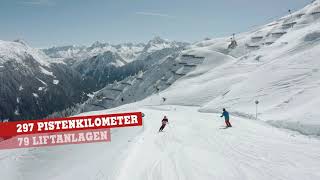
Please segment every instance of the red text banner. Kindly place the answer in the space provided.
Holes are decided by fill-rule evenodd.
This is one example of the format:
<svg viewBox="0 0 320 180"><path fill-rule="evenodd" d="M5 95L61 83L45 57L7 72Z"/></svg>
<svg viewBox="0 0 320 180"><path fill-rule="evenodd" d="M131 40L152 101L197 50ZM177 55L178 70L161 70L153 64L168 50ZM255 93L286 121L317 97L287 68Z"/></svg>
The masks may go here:
<svg viewBox="0 0 320 180"><path fill-rule="evenodd" d="M82 116L63 118L48 119L40 120L27 120L21 121L0 123L0 136L5 138L22 135L31 134L47 133L62 132L66 132L82 130L103 129L119 127L142 126L142 112L131 112L129 113L108 114L87 116Z"/></svg>
<svg viewBox="0 0 320 180"><path fill-rule="evenodd" d="M110 129L98 129L96 130L82 130L63 132L46 133L30 134L21 135L15 136L5 140L0 141L0 149L8 149L23 148L38 147L53 146L71 144L97 143L98 142L109 142L111 139L110 133Z"/></svg>

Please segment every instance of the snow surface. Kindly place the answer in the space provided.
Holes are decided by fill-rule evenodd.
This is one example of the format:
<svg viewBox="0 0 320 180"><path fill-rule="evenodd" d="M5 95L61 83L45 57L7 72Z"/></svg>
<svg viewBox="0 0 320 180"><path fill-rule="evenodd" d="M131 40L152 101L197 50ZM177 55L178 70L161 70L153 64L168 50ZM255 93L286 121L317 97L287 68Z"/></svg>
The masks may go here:
<svg viewBox="0 0 320 180"><path fill-rule="evenodd" d="M58 83L59 85L59 80L53 80L53 84L57 85Z"/></svg>
<svg viewBox="0 0 320 180"><path fill-rule="evenodd" d="M40 66L41 72L45 74L50 76L54 76L53 73Z"/></svg>
<svg viewBox="0 0 320 180"><path fill-rule="evenodd" d="M318 58L320 55L320 21L320 17L316 19L312 13L315 7L320 7L319 1L315 1L314 3L301 10L296 12L292 15L297 23L293 28L287 29L285 34L277 38L272 45L263 44L263 39L269 34L283 30L283 25L287 22L289 17L285 17L277 21L276 27L264 26L250 32L243 33L236 36L238 47L232 50L227 49L229 43L227 38L222 38L207 40L194 44L192 48L184 53L207 57L202 65L200 65L192 72L166 90L161 95L167 97L166 104L191 105L201 106L201 111L208 112L215 112L219 111L224 107L228 108L232 114L239 116L250 118L255 117L255 101L259 99L258 114L259 120L266 121L275 126L292 129L308 135L320 135L320 115L318 109L320 106L320 99L318 95L320 91L320 64ZM263 37L259 45L259 49L252 49L244 44L250 43L253 37L257 37L257 33ZM299 18L297 14L306 14Z"/></svg>
<svg viewBox="0 0 320 180"><path fill-rule="evenodd" d="M30 55L38 62L43 66L49 66L50 64L50 58L47 56L40 50L35 49L30 47L24 43L20 41L14 42L4 41L0 40L0 64L10 60L18 60L23 59L20 57L26 57L24 56ZM17 62L24 64L23 61Z"/></svg>
<svg viewBox="0 0 320 180"><path fill-rule="evenodd" d="M42 84L47 86L47 83L46 83L42 80L39 78L36 79L39 80Z"/></svg>
<svg viewBox="0 0 320 180"><path fill-rule="evenodd" d="M18 109L17 108L14 112L15 115L19 115L20 114Z"/></svg>
<svg viewBox="0 0 320 180"><path fill-rule="evenodd" d="M224 123L219 114L198 112L199 107L166 105L168 106L158 105L141 107L141 104L131 104L115 109L97 112L86 113L95 114L115 112L140 111L145 112L144 127L112 129L112 139L110 143L101 143L63 146L14 150L4 150L0 151L1 176L5 179L29 179L36 180L45 179L49 180L54 179L77 179L81 180L94 179L131 180L164 179L168 180L185 179L197 179L206 180L219 179L232 180L236 179L257 180L283 179L298 180L304 179L315 180L320 178L320 141L300 134L276 128L261 122L238 117L232 117L231 122L234 128L223 129ZM169 117L169 123L162 134L157 132L164 114ZM160 97L154 96L152 101L156 104Z"/></svg>

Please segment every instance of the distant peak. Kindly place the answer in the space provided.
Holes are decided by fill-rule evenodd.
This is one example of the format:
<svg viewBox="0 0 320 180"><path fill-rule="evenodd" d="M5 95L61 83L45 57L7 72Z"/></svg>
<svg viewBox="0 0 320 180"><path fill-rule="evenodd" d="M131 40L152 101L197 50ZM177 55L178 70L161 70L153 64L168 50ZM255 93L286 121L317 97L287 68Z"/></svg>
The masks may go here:
<svg viewBox="0 0 320 180"><path fill-rule="evenodd" d="M103 43L99 41L95 41L91 46L92 47L102 47L108 45L108 43Z"/></svg>
<svg viewBox="0 0 320 180"><path fill-rule="evenodd" d="M14 42L19 43L25 46L29 46L28 45L23 39L17 39L12 42Z"/></svg>
<svg viewBox="0 0 320 180"><path fill-rule="evenodd" d="M154 43L158 44L162 43L167 42L167 40L160 38L162 37L156 36L151 40L150 39L149 43Z"/></svg>

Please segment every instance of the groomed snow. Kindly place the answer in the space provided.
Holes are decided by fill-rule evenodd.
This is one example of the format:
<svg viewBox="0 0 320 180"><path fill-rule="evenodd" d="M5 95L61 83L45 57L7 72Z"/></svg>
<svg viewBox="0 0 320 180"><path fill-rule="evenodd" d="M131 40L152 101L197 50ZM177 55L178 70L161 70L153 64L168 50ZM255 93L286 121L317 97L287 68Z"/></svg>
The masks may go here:
<svg viewBox="0 0 320 180"><path fill-rule="evenodd" d="M199 112L199 107L175 106L171 105L165 106L142 106L138 104L130 104L119 108L105 111L86 113L90 114L97 114L114 112L141 111L145 113L144 126L140 128L131 128L115 129L111 130L112 139L110 143L101 143L77 145L71 145L43 148L38 148L14 150L0 150L1 166L0 172L3 178L13 180L19 179L32 180L44 179L51 180L57 179L62 180L76 179L83 180L91 179L136 180L163 179L167 180L186 179L197 179L206 180L219 179L232 180L236 179L257 180L283 179L298 180L304 179L315 180L320 178L320 140L312 138L296 133L276 128L258 121L231 116L232 129L223 129L224 121L220 118L220 114ZM168 115L169 123L162 134L157 132L160 126L163 115ZM157 98L153 97L154 104Z"/></svg>
<svg viewBox="0 0 320 180"><path fill-rule="evenodd" d="M314 15L310 13L320 6L319 1L316 1L312 4L292 15L297 23L293 28L287 29L285 34L277 38L272 45L263 44L267 35L282 30L283 26L290 17L285 17L277 22L271 29L269 26L263 26L252 31L236 35L238 46L234 49L227 49L229 42L228 38L222 38L207 40L194 44L191 49L184 52L187 54L192 54L201 57L206 57L204 63L198 66L195 71L192 71L161 94L167 98L166 104L189 105L201 106L201 111L206 112L215 112L220 111L223 107L227 107L233 115L251 118L255 116L256 111L254 102L257 100L261 101L258 107L258 118L278 127L287 128L309 135L320 135L320 125L318 109L320 101L318 94L320 91L320 64L318 58L320 55L320 17L315 19ZM244 44L252 42L252 37L262 36L259 49L250 49ZM301 17L297 15L302 13L306 14Z"/></svg>

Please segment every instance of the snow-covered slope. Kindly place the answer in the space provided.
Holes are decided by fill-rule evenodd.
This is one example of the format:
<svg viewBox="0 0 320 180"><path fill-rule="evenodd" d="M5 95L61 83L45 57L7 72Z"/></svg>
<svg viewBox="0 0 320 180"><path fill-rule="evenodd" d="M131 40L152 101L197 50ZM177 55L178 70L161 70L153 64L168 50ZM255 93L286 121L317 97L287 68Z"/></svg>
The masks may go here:
<svg viewBox="0 0 320 180"><path fill-rule="evenodd" d="M202 57L188 57L182 56L178 54L173 54L170 56L165 58L152 66L145 71L141 71L134 76L130 76L122 81L113 83L108 85L96 93L94 97L90 99L84 104L86 111L94 107L99 106L98 108L101 109L101 107L106 108L116 107L120 105L138 101L143 99L153 94L158 93L169 87L177 80L182 77L186 74L194 69L198 64L202 63L203 59ZM193 61L193 64L188 63L189 61Z"/></svg>
<svg viewBox="0 0 320 180"><path fill-rule="evenodd" d="M134 60L129 61L121 57L117 51L107 51L86 59L80 60L72 59L74 60L65 60L72 68L80 73L84 77L88 79L90 78L95 80L97 85L97 90L102 88L109 84L113 83L115 81L120 81L124 79L129 76L136 74L139 70L145 71L155 64L159 64L164 59L171 55L180 53L182 49L184 49L187 44L186 43L172 42L167 41L160 38L156 38L150 41L149 41L142 51L138 53ZM119 45L114 47L116 47L124 53L125 49L123 45ZM98 46L96 43L95 47L105 47L105 45ZM134 44L127 44L132 46ZM130 50L127 52L130 53Z"/></svg>
<svg viewBox="0 0 320 180"><path fill-rule="evenodd" d="M103 143L59 146L55 147L12 150L4 150L0 151L1 176L5 179L12 180L22 179L27 180L38 180L42 179L55 180L63 180L74 179L85 180L89 179L96 180L110 179L115 180L148 180L152 179L167 180L184 180L193 179L210 180L215 179L236 180L257 180L283 179L298 180L316 180L320 178L319 170L320 164L320 141L298 134L281 130L274 127L244 118L234 117L231 122L234 127L229 129L222 129L223 121L219 118L220 114L198 112L199 107L167 106L156 105L139 108L142 104L131 104L107 111L92 112L87 114L110 113L132 111L141 111L146 114L143 127L112 129L112 139L110 143ZM157 132L164 114L169 117L169 124L161 134ZM158 103L155 95L151 101Z"/></svg>
<svg viewBox="0 0 320 180"><path fill-rule="evenodd" d="M306 134L320 135L320 123L318 120L320 116L317 109L320 105L320 99L316 92L320 92L320 65L318 57L320 56L320 6L319 1L315 1L314 3L301 10L281 19L259 28L250 32L240 34L236 36L238 46L232 50L227 48L229 43L228 38L222 38L205 41L194 44L192 48L184 53L195 54L206 57L204 64L200 65L197 69L189 74L180 81L176 83L166 91L161 94L168 99L167 104L193 105L202 106L201 111L208 112L213 112L220 111L222 107L226 107L235 115L251 117L255 117L255 101L259 99L260 103L258 107L258 119L270 122L275 125L296 130ZM188 87L188 90L181 91L184 87ZM265 42L271 42L272 38L272 44ZM291 25L288 27L289 21Z"/></svg>
<svg viewBox="0 0 320 180"><path fill-rule="evenodd" d="M9 119L9 120L26 119L34 119L46 116L48 114L65 108L76 102L80 102L86 98L84 93L91 82L85 82L81 77L81 75L64 64L60 62L56 62L45 55L42 51L32 48L22 41L11 42L5 41L0 41L0 120Z"/></svg>
<svg viewBox="0 0 320 180"><path fill-rule="evenodd" d="M69 116L79 114L79 112L86 112L96 110L107 109L134 102L139 101L153 94L159 93L172 85L176 81L190 72L203 62L204 57L182 54L181 51L175 50L171 54L160 59L156 57L163 57L157 53L156 53L155 57L152 56L143 61L134 61L132 65L128 67L132 72L132 69L145 66L147 67L135 74L120 81L116 81L107 85L93 94L87 101L82 104L51 115L53 117ZM116 71L107 70L114 76L117 74ZM85 70L89 70L85 67L90 67L90 64L81 67ZM102 66L98 66L94 71L99 71ZM161 101L165 101L164 96ZM163 52L161 50L157 52Z"/></svg>
<svg viewBox="0 0 320 180"><path fill-rule="evenodd" d="M95 42L91 47L79 47L73 46L59 47L41 50L57 61L61 61L64 62L72 68L80 73L84 78L93 80L96 85L96 91L113 82L122 80L127 77L136 73L141 70L145 71L149 67L168 56L178 53L189 44L185 43L165 40L159 37L155 37L146 44L138 44L128 43L116 45L113 45L106 43Z"/></svg>
<svg viewBox="0 0 320 180"><path fill-rule="evenodd" d="M49 60L50 58L48 57L40 50L35 49L28 46L25 42L21 40L17 40L12 42L4 41L0 40L0 62L1 64L13 59L19 60L20 59L18 62L23 64L24 62L20 60L22 59L29 55L33 56L34 59L43 66L48 66L50 62Z"/></svg>

